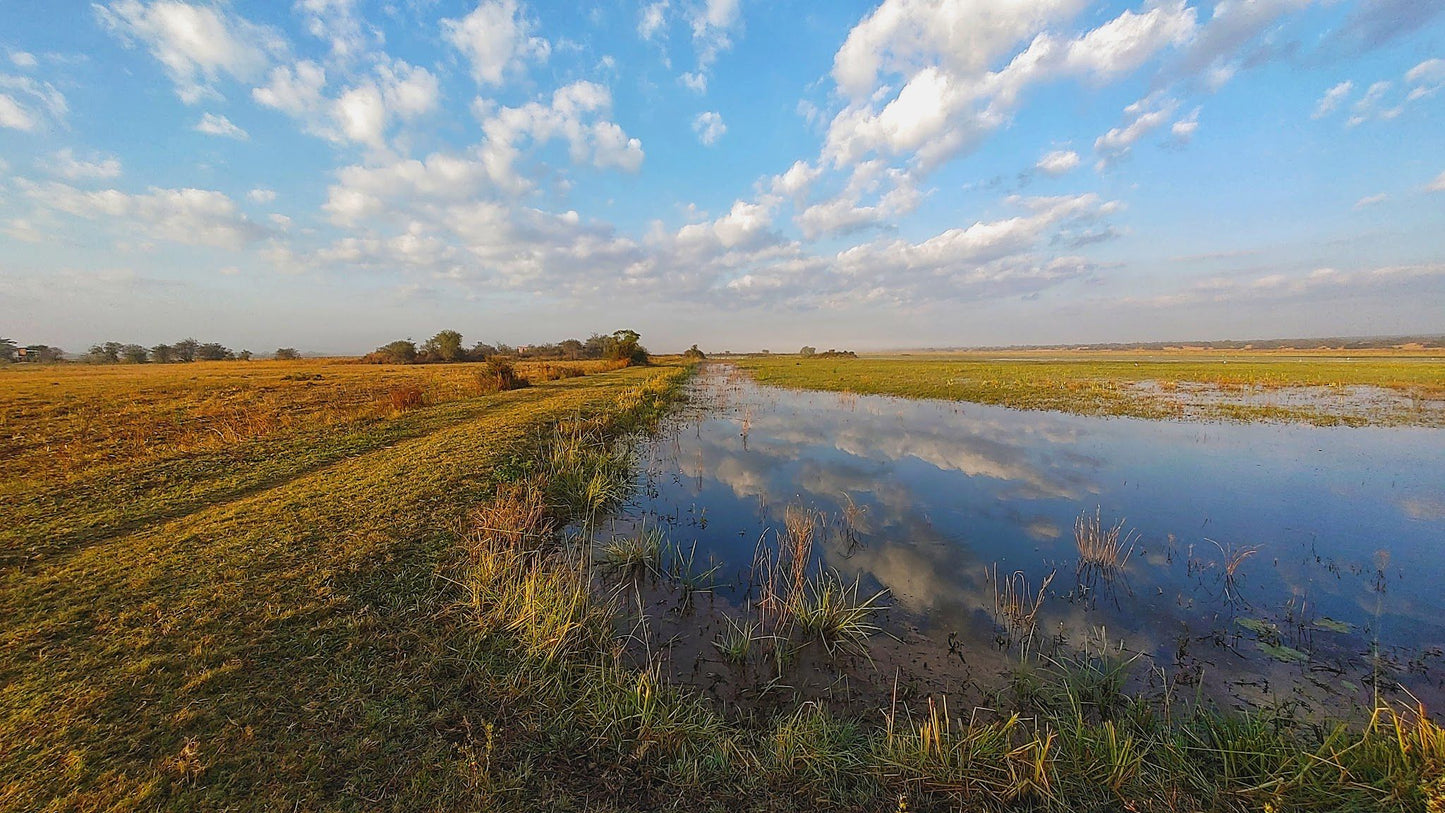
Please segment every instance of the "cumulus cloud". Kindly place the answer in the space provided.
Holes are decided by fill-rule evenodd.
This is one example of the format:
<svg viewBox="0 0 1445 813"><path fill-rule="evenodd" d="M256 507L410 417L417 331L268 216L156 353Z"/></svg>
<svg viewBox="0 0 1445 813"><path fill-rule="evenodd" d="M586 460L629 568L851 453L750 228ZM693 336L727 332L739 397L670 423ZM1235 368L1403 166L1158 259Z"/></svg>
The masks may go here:
<svg viewBox="0 0 1445 813"><path fill-rule="evenodd" d="M42 208L96 221L107 221L136 229L150 237L186 244L236 249L265 237L266 231L239 212L234 202L222 192L189 188L175 189L153 188L142 194L132 194L114 189L85 191L57 182L40 184L24 181L20 185L33 202Z"/></svg>
<svg viewBox="0 0 1445 813"><path fill-rule="evenodd" d="M1052 176L1058 176L1066 174L1076 168L1080 163L1080 156L1072 150L1056 150L1047 153L1040 158L1036 165L1038 170Z"/></svg>
<svg viewBox="0 0 1445 813"><path fill-rule="evenodd" d="M471 75L479 85L502 85L506 73L523 69L528 60L546 61L552 47L546 39L533 35L536 23L525 16L516 0L483 0L467 15L459 19L443 19L441 23L443 38L466 57L471 67Z"/></svg>
<svg viewBox="0 0 1445 813"><path fill-rule="evenodd" d="M54 174L72 180L109 179L119 177L122 172L121 162L113 156L94 155L86 159L77 159L72 148L65 148L58 151L48 163L48 169Z"/></svg>
<svg viewBox="0 0 1445 813"><path fill-rule="evenodd" d="M696 134L700 143L706 146L713 146L725 133L727 128L720 114L713 111L699 113L692 121L692 128Z"/></svg>
<svg viewBox="0 0 1445 813"><path fill-rule="evenodd" d="M37 67L38 61L34 55L28 52L22 51L10 51L9 57L13 65L21 69L26 70Z"/></svg>
<svg viewBox="0 0 1445 813"><path fill-rule="evenodd" d="M385 145L387 131L395 123L412 121L434 111L439 104L440 88L438 78L425 68L380 57L373 68L372 75L358 77L334 99L325 93L328 81L325 69L316 63L304 60L292 66L280 65L271 71L267 84L254 90L253 97L259 104L279 110L301 121L308 132L336 143L356 143L379 149Z"/></svg>
<svg viewBox="0 0 1445 813"><path fill-rule="evenodd" d="M300 118L320 110L324 99L323 90L328 81L323 66L308 60L302 60L291 66L283 65L273 68L265 85L252 90L252 96L257 103L286 113L294 117Z"/></svg>
<svg viewBox="0 0 1445 813"><path fill-rule="evenodd" d="M253 202L260 204L268 204L274 201L277 196L274 190L263 188L257 188L250 190L247 194L247 198Z"/></svg>
<svg viewBox="0 0 1445 813"><path fill-rule="evenodd" d="M177 95L188 104L219 95L214 86L223 75L246 82L260 74L273 58L286 50L284 39L269 27L257 25L220 7L164 0L145 3L138 0L115 0L106 6L94 6L103 25L128 45L141 44L162 64L175 86Z"/></svg>
<svg viewBox="0 0 1445 813"><path fill-rule="evenodd" d="M908 156L925 171L978 144L986 135L1009 121L1028 86L1069 77L1104 81L1137 68L1162 51L1186 43L1194 30L1194 11L1181 1L1158 4L1141 13L1129 11L1074 38L1059 37L1045 30L1052 22L1072 16L1081 4L1058 0L996 8L980 4L940 5L909 0L889 0L852 30L836 55L832 75L849 103L832 119L823 153L836 167L866 159L867 155ZM990 68L1027 39L1027 46L996 71ZM903 84L895 86L887 80L900 75Z"/></svg>
<svg viewBox="0 0 1445 813"><path fill-rule="evenodd" d="M243 129L233 123L224 115L205 113L195 126L195 130L205 134L244 140L249 139L249 134Z"/></svg>

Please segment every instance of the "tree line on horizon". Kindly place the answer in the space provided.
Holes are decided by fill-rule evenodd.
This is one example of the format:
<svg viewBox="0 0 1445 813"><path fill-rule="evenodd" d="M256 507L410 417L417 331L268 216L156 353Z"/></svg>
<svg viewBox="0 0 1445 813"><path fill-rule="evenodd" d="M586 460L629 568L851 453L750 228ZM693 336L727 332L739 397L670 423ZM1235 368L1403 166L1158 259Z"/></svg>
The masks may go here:
<svg viewBox="0 0 1445 813"><path fill-rule="evenodd" d="M585 341L573 338L554 343L512 346L504 343L490 344L480 341L467 348L460 332L448 329L439 332L419 345L410 338L389 342L363 357L363 362L383 364L416 364L484 361L498 357L505 358L551 360L587 360L598 359L643 364L649 363L649 353L640 343L640 334L632 330L618 330L609 335L593 334Z"/></svg>
<svg viewBox="0 0 1445 813"><path fill-rule="evenodd" d="M249 361L255 355L249 350L234 351L219 343L203 342L189 337L172 344L163 343L148 347L139 344L111 341L92 345L80 360L87 363L106 364L182 363L201 361ZM20 345L9 338L0 338L0 361L8 362L31 361L42 363L53 363L66 361L65 353L61 348L44 345ZM301 357L296 348L278 348L271 356L277 360L295 360Z"/></svg>

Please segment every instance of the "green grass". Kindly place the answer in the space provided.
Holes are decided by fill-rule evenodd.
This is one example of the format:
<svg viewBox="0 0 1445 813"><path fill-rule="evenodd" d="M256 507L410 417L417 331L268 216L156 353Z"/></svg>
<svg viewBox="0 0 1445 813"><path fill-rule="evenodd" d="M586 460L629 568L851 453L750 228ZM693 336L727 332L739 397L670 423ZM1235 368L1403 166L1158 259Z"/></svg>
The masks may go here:
<svg viewBox="0 0 1445 813"><path fill-rule="evenodd" d="M763 384L796 388L966 401L1014 408L1147 418L1199 418L1212 420L1305 422L1323 425L1445 425L1445 355L1425 351L1355 355L1179 352L1172 354L1108 353L1047 354L1035 352L912 357L803 359L793 356L749 357L735 361ZM1354 406L1332 396L1355 385L1380 387L1399 398L1390 406ZM1297 401L1279 397L1286 390L1303 387L1321 388L1312 399ZM1152 390L1136 386L1150 381Z"/></svg>

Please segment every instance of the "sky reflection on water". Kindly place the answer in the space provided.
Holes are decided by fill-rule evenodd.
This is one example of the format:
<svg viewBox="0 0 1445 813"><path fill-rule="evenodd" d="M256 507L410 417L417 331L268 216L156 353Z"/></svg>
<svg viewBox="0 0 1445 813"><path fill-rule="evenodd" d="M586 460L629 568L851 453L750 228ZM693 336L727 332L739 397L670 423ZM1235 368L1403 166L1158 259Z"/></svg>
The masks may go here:
<svg viewBox="0 0 1445 813"><path fill-rule="evenodd" d="M835 533L823 533L817 564L886 589L907 620L939 635L955 632L967 646L990 647L998 641L988 569L1023 571L1034 586L1055 571L1039 629L1074 641L1098 627L1163 664L1293 680L1265 655L1236 618L1264 619L1281 627L1280 643L1314 655L1298 674L1367 673L1373 643L1390 653L1395 678L1420 694L1438 691L1439 648L1445 643L1445 599L1437 588L1445 557L1445 431L1426 429L1357 429L1105 419L964 404L761 388L728 367L709 365L694 384L695 402L669 431L643 446L635 504L601 534L623 533L639 521L664 524L674 541L722 562L720 594L740 598L758 539L781 527L785 506L798 503L836 518L850 501L861 509L856 546ZM1134 555L1111 591L1081 592L1075 580L1074 520L1098 509L1106 525L1122 518L1139 536ZM1224 556L1249 546L1259 551L1242 562L1232 591L1223 577ZM1320 618L1349 624L1349 634L1323 629ZM1196 642L1213 639L1216 652Z"/></svg>

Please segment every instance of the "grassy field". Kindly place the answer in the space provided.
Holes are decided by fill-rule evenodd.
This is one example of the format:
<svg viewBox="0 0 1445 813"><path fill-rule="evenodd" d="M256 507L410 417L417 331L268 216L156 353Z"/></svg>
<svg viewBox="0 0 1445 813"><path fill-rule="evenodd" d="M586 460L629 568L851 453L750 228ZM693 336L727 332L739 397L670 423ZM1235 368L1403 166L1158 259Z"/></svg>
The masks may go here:
<svg viewBox="0 0 1445 813"><path fill-rule="evenodd" d="M1167 353L1126 351L981 353L883 357L803 359L795 356L748 357L737 361L762 383L788 387L967 401L1023 409L1053 410L1080 414L1215 420L1305 422L1320 425L1445 425L1445 353L1438 351L1285 352L1279 351L1185 351Z"/></svg>
<svg viewBox="0 0 1445 813"><path fill-rule="evenodd" d="M765 720L714 707L621 656L618 609L597 595L591 552L560 530L615 505L630 478L625 433L650 425L676 396L683 367L627 368L487 395L473 392L469 367L378 368L309 363L5 371L4 562L0 566L0 810L956 810L1439 810L1445 803L1445 732L1413 710L1382 708L1373 719L1335 727L1296 724L1286 709L1228 716L1168 699L1124 697L1121 664L1104 651L1066 662L1026 664L992 709L951 709L944 697L847 718L809 704ZM392 394L420 387L428 394L397 409ZM234 433L198 429L232 415Z"/></svg>

